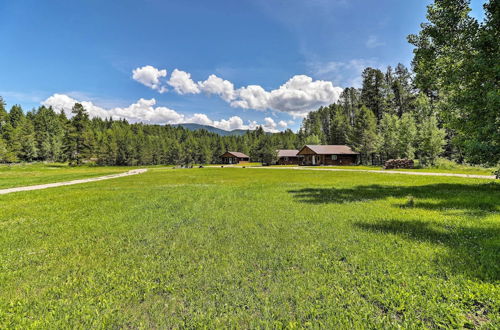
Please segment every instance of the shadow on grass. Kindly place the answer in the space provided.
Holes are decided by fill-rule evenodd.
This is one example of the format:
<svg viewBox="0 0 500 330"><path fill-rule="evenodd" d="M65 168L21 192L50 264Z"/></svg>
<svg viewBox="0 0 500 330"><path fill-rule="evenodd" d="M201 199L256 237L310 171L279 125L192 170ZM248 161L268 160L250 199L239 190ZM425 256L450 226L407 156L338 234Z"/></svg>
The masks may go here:
<svg viewBox="0 0 500 330"><path fill-rule="evenodd" d="M445 257L438 259L440 264L446 266L455 273L459 272L484 281L495 282L500 280L500 227L471 227L449 226L432 222L427 222L415 220L386 220L381 222L371 223L359 222L354 225L368 231L395 234L407 239L410 239L422 242L427 242L446 246L450 250Z"/></svg>
<svg viewBox="0 0 500 330"><path fill-rule="evenodd" d="M500 185L496 183L487 183L485 184L436 184L420 186L402 186L372 185L358 186L351 188L308 188L289 191L299 202L314 204L337 203L336 204L360 201L381 200L391 197L398 198L406 198L406 202L394 205L406 208L419 208L431 210L460 210L469 215L478 216L483 216L500 211Z"/></svg>

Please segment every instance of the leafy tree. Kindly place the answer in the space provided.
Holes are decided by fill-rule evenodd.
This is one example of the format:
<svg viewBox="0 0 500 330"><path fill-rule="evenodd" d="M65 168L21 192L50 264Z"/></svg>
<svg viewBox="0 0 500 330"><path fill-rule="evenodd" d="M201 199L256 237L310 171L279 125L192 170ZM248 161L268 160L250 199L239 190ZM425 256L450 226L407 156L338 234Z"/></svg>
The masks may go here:
<svg viewBox="0 0 500 330"><path fill-rule="evenodd" d="M321 144L321 140L317 135L313 134L311 135L306 137L305 142L306 145L319 145Z"/></svg>
<svg viewBox="0 0 500 330"><path fill-rule="evenodd" d="M379 129L380 142L379 147L379 152L385 159L398 158L399 156L399 148L400 128L398 116L394 114L385 113L380 122Z"/></svg>
<svg viewBox="0 0 500 330"><path fill-rule="evenodd" d="M430 116L423 121L419 127L418 142L418 152L420 160L423 165L433 165L438 156L443 152L443 147L445 143L445 136L446 134L444 130L439 128L437 120L435 116Z"/></svg>
<svg viewBox="0 0 500 330"><path fill-rule="evenodd" d="M455 140L464 152L466 159L475 163L495 164L500 162L500 123L498 115L500 106L499 85L500 41L500 2L491 0L485 6L485 21L481 23L469 15L470 9L468 0L437 0L428 7L427 20L418 35L410 35L408 39L415 47L414 51L413 68L416 73L416 83L419 88L432 98L447 126L454 131Z"/></svg>
<svg viewBox="0 0 500 330"><path fill-rule="evenodd" d="M376 119L373 112L365 106L362 106L357 113L351 136L351 143L356 151L360 152L361 156L361 161L365 164L369 164L372 159L373 153L377 150L378 142L378 138L376 128Z"/></svg>
<svg viewBox="0 0 500 330"><path fill-rule="evenodd" d="M417 130L415 120L413 116L409 113L403 113L399 125L399 129L397 143L398 141L398 156L405 158L412 159L415 157L415 146L417 134Z"/></svg>

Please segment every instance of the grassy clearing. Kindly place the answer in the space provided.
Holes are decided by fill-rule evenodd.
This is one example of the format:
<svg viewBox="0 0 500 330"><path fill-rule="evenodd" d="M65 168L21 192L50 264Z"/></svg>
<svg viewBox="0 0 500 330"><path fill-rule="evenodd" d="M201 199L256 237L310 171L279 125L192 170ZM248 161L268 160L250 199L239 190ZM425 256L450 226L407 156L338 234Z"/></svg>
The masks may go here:
<svg viewBox="0 0 500 330"><path fill-rule="evenodd" d="M124 172L133 169L132 167L90 167L86 166L74 167L70 167L66 164L55 163L51 164L38 163L38 164L1 165L0 166L0 189L13 187L34 185L80 179Z"/></svg>
<svg viewBox="0 0 500 330"><path fill-rule="evenodd" d="M469 167L465 166L461 168L448 169L444 168L425 168L403 169L391 169L391 171L414 172L442 173L468 174L471 175L494 175L491 173L495 170L493 168ZM366 170L384 170L383 166L374 166L356 165L354 166L300 166L303 168L318 168L343 169ZM275 167L292 167L297 165L276 165Z"/></svg>
<svg viewBox="0 0 500 330"><path fill-rule="evenodd" d="M205 168L201 169L153 169L144 174L101 182L0 196L0 327L70 328L75 327L186 327L315 326L352 328L411 327L500 327L500 184L485 180L376 174L369 173Z"/></svg>
<svg viewBox="0 0 500 330"><path fill-rule="evenodd" d="M391 169L391 171L414 172L442 173L468 174L471 175L492 175L493 169L479 168L474 167L472 168L453 169L431 168L425 168L403 169ZM380 166L363 166L361 165L359 166L303 166L310 168L322 168L345 169L370 170L385 170Z"/></svg>

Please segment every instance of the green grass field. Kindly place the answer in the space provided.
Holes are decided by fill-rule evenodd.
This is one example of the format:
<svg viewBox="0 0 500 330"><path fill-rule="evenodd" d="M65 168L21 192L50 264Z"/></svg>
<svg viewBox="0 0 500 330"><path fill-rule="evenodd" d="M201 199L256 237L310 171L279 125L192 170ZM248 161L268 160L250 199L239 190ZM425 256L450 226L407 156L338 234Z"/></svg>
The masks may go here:
<svg viewBox="0 0 500 330"><path fill-rule="evenodd" d="M0 196L0 328L124 328L312 327L343 328L500 327L500 185L491 180L364 173L226 168L152 169L143 174L105 181ZM10 184L23 185L25 178L13 176Z"/></svg>
<svg viewBox="0 0 500 330"><path fill-rule="evenodd" d="M403 169L391 169L391 171L414 172L440 173L453 173L458 174L481 175L493 175L494 169L470 167L470 168L445 169L437 168L425 168ZM367 170L384 170L382 166L369 166L357 165L355 166L300 166L307 168L319 168L342 169ZM291 167L287 165L285 166L277 166L280 167Z"/></svg>
<svg viewBox="0 0 500 330"><path fill-rule="evenodd" d="M117 173L126 172L134 167L90 167L86 166L76 167L70 167L66 164L55 163L53 164L48 164L38 163L40 164L14 165L0 165L0 189L21 186L26 186L65 181L100 176Z"/></svg>

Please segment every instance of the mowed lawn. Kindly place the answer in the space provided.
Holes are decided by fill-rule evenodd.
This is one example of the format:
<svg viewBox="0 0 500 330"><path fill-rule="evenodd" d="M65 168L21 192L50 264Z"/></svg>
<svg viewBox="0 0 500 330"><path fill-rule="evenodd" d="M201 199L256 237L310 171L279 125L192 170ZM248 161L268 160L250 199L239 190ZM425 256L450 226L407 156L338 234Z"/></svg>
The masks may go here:
<svg viewBox="0 0 500 330"><path fill-rule="evenodd" d="M74 328L227 327L327 327L331 328L430 327L500 327L500 184L487 180L348 172L243 169L239 168L205 168L201 169L152 169L143 174L93 183L0 196L0 327Z"/></svg>
<svg viewBox="0 0 500 330"><path fill-rule="evenodd" d="M93 167L87 166L71 167L66 164L61 164L57 163L51 164L46 164L40 163L38 164L30 164L0 165L0 189L22 186L26 186L57 182L81 179L125 172L134 169L129 167Z"/></svg>

